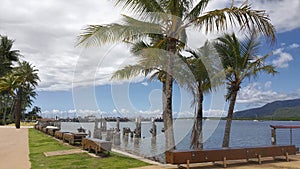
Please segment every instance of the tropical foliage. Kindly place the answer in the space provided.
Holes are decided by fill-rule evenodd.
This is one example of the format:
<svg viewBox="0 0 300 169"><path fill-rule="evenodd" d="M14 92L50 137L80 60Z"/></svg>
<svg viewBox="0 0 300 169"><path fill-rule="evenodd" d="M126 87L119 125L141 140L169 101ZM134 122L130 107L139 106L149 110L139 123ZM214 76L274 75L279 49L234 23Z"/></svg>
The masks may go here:
<svg viewBox="0 0 300 169"><path fill-rule="evenodd" d="M244 40L239 40L234 33L232 34L226 34L222 37L218 38L215 46L223 63L225 71L227 82L227 86L228 92L225 99L229 100L229 105L226 124L225 129L223 141L223 147L229 147L230 140L230 136L231 124L235 105L238 92L240 90L242 82L246 79L256 78L260 72L264 72L268 74L275 74L276 72L274 66L265 64L265 60L271 55L269 54L261 57L258 55L258 51L260 43L257 33L254 31L248 36Z"/></svg>
<svg viewBox="0 0 300 169"><path fill-rule="evenodd" d="M25 109L32 106L33 100L37 94L36 95L35 89L39 80L37 73L38 70L34 68L31 64L25 61L19 61L20 55L18 50L12 50L13 42L15 41L8 39L6 36L2 37L1 35L0 54L1 63L0 67L1 71L0 84L0 93L1 103L0 112L2 115L2 123L6 125L7 117L10 116L9 121L14 121L16 125L16 128L20 128L20 122L21 116Z"/></svg>
<svg viewBox="0 0 300 169"><path fill-rule="evenodd" d="M221 75L222 67L218 66L214 59L218 55L212 44L207 41L203 46L195 50L187 50L191 55L191 57L185 58L186 61L189 66L189 68L192 72L195 79L196 87L197 90L195 92L193 84L187 83L185 85L187 89L193 96L192 106L195 106L195 113L194 124L192 129L191 140L191 148L196 149L203 149L203 134L202 130L203 122L203 108L204 94L212 92L213 88L215 88L222 84L221 78L217 76Z"/></svg>
<svg viewBox="0 0 300 169"><path fill-rule="evenodd" d="M89 25L79 37L79 44L84 46L95 45L101 46L106 43L128 42L133 43L159 35L163 37L159 42L155 43L154 47L160 50L162 45L166 45L165 52L158 57L161 64L155 65L163 67L165 83L163 106L163 112L165 133L166 149L174 149L175 145L173 129L172 104L172 96L173 82L175 77L174 73L185 69L180 67L182 62L176 62L180 57L178 52L184 49L187 41L186 29L190 27L206 31L206 33L217 32L226 30L229 26L238 26L242 29L251 29L254 27L273 41L275 38L275 31L265 11L251 9L251 5L247 4L247 1L238 7L232 5L223 9L218 9L211 11L204 11L211 0L202 0L198 1L190 0L137 0L115 0L116 4L133 12L137 17L132 17L123 14L123 23L116 23L101 25ZM152 50L149 59L158 54ZM156 69L156 67L145 67L147 69ZM179 68L176 71L175 67Z"/></svg>

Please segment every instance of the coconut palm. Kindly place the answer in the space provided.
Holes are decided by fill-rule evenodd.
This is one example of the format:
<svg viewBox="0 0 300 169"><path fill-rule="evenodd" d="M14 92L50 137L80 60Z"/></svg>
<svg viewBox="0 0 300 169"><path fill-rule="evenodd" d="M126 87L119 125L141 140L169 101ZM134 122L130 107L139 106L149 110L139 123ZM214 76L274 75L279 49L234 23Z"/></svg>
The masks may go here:
<svg viewBox="0 0 300 169"><path fill-rule="evenodd" d="M18 61L20 56L22 56L19 54L19 50L12 50L13 44L14 42L15 41L7 38L9 37L5 36L1 36L0 34L0 77L5 75L6 74L11 71L12 67L11 67L13 63L14 62Z"/></svg>
<svg viewBox="0 0 300 169"><path fill-rule="evenodd" d="M244 40L239 40L234 33L232 34L227 34L217 39L215 46L223 63L225 71L227 81L228 91L226 98L229 102L228 112L222 147L228 147L230 142L230 134L232 118L236 101L237 95L241 87L243 80L252 78L257 77L259 72L264 72L268 74L276 74L275 67L271 65L265 65L265 60L271 55L269 54L259 58L258 50L260 43L257 33L253 32L248 36L246 36Z"/></svg>
<svg viewBox="0 0 300 169"><path fill-rule="evenodd" d="M167 62L164 66L164 71L167 72L165 79L166 86L163 107L166 148L171 149L175 148L172 113L172 97L173 73L175 72L173 69L178 50L183 48L187 38L186 29L192 27L205 30L207 33L217 31L221 31L225 30L230 26L238 25L242 29L248 29L255 27L262 33L274 40L275 38L274 28L265 12L261 10L252 10L250 5L243 3L239 8L232 5L229 7L206 12L204 11L211 0L202 0L198 1L190 0L131 0L115 0L116 4L128 9L138 16L135 18L123 15L123 23L117 23L101 25L89 25L80 36L79 40L79 44L86 46L93 45L101 45L105 43L112 43L128 41L135 42L153 35L163 35L164 37L161 44L167 44L166 49L167 53L164 57Z"/></svg>
<svg viewBox="0 0 300 169"><path fill-rule="evenodd" d="M20 62L18 67L15 68L15 72L14 73L15 75L18 79L18 86L16 90L16 95L15 114L15 122L16 128L20 128L20 121L22 109L22 103L24 95L25 92L26 94L26 90L29 87L35 88L37 86L39 79L37 72L38 70L33 66L29 63L24 61L22 62Z"/></svg>

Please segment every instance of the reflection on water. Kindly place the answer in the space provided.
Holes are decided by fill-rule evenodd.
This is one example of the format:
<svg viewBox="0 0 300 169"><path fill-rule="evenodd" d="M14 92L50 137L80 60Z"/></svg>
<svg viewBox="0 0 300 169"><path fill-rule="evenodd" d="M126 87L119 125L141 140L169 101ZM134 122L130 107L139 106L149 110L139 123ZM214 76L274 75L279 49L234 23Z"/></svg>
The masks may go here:
<svg viewBox="0 0 300 169"><path fill-rule="evenodd" d="M120 122L121 136L121 144L113 147L115 148L135 154L145 157L151 157L162 162L164 161L165 146L164 145L165 141L164 134L160 131L163 127L163 122L156 122L157 130L157 138L152 138L149 131L152 126L152 122L142 122L142 138L133 138L129 136L123 136L122 131L124 127L128 127L132 132L135 128L135 122ZM261 122L251 121L233 121L231 134L230 145L231 147L252 146L256 146L271 145L271 130L270 125L300 125L300 122L286 121L265 121ZM204 146L205 149L212 148L220 148L222 144L225 121L208 120L204 122L204 126L203 130ZM174 121L174 127L176 147L178 149L189 149L190 145L191 128L193 124L193 120L185 120L182 119ZM60 125L63 131L68 131L75 132L77 128L82 127L91 132L93 138L94 123L80 123L64 122ZM290 144L289 130L277 130L277 144ZM295 129L293 132L293 138L292 142L298 147L300 146L300 130ZM107 129L116 128L116 122L107 122Z"/></svg>

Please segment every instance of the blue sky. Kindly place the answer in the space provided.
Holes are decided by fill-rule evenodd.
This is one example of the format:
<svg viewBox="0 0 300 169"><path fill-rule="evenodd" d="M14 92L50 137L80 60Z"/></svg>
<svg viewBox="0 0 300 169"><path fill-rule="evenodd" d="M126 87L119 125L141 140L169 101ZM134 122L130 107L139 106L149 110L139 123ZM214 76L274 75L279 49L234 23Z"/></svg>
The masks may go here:
<svg viewBox="0 0 300 169"><path fill-rule="evenodd" d="M44 0L42 4L39 0L2 0L0 8L0 35L6 35L15 40L15 48L20 50L26 60L34 64L39 70L41 80L35 105L41 107L44 115L49 117L54 116L101 114L113 116L117 115L132 116L142 115L147 117L161 115L161 84L155 81L151 82L140 77L131 80L121 81L111 81L110 77L113 72L121 67L135 62L135 58L131 56L128 50L128 46L120 45L107 45L100 48L86 50L81 48L75 48L76 38L80 33L85 25L92 24L105 24L118 21L121 14L127 12L113 5L111 1L87 0L83 1L77 0L71 2L63 0ZM273 101L300 98L300 90L299 69L300 61L299 57L300 49L300 19L298 13L300 6L300 1L275 0L271 2L263 0L252 0L253 9L265 9L270 15L271 20L277 30L276 36L277 40L273 47L263 41L261 55L272 52L272 56L268 59L268 63L276 66L279 73L273 76L263 74L257 79L245 80L237 100L236 111L260 106ZM184 89L174 87L174 115L191 116L194 109L190 107L191 97ZM205 114L209 116L218 116L227 110L223 95L225 91L221 89L215 94L205 96ZM200 47L206 39L214 39L214 36L200 34L199 36L192 32L190 38L189 47ZM207 9L214 9L223 7L232 1L223 1L213 0Z"/></svg>

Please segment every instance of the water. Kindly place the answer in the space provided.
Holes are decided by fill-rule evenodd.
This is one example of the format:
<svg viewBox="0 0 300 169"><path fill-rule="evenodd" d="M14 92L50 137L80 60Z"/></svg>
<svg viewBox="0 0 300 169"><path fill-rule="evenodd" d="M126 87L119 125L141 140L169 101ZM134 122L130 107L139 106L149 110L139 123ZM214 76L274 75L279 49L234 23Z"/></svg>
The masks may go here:
<svg viewBox="0 0 300 169"><path fill-rule="evenodd" d="M260 146L271 145L271 130L270 125L300 125L300 121L237 121L233 121L231 130L230 147ZM152 124L151 122L142 122L142 139L130 138L125 138L121 136L121 146L115 146L115 148L145 157L151 157L160 162L164 162L164 155L165 149L164 145L165 141L164 135L161 131L163 124L162 122L157 122L157 136L156 140L151 139L151 135L150 131ZM210 120L206 120L203 127L204 135L204 149L217 148L221 148L222 144L224 129L226 121ZM174 120L174 128L176 147L178 149L189 149L190 145L191 128L193 124L193 120L189 119ZM81 126L87 130L90 130L93 135L94 123L76 123L64 122L60 125L63 131L69 131L74 132ZM290 129L277 129L277 144L290 144ZM300 145L300 129L293 129L293 135L292 144L295 144L298 148ZM135 122L120 122L120 128L122 132L123 127L129 127L132 132L135 128ZM107 128L116 128L116 122L107 122Z"/></svg>

